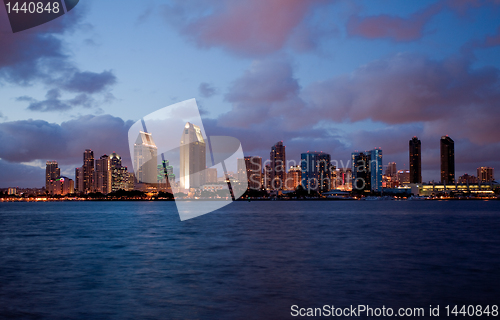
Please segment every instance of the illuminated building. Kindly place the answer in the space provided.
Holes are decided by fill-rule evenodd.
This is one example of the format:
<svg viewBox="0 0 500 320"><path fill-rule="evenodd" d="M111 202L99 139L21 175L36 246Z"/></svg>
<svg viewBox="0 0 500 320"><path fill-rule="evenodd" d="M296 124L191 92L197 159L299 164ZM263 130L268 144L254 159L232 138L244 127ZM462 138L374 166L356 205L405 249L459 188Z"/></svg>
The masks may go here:
<svg viewBox="0 0 500 320"><path fill-rule="evenodd" d="M61 176L57 178L51 181L51 182L48 189L49 194L54 195L60 195L73 194L74 192L74 181L67 177Z"/></svg>
<svg viewBox="0 0 500 320"><path fill-rule="evenodd" d="M217 169L215 168L207 168L206 171L205 184L216 184L217 182Z"/></svg>
<svg viewBox="0 0 500 320"><path fill-rule="evenodd" d="M478 182L478 178L472 175L465 174L459 177L457 182L460 184L477 184Z"/></svg>
<svg viewBox="0 0 500 320"><path fill-rule="evenodd" d="M81 167L75 169L75 191L81 193L85 192L84 191L84 179L83 168Z"/></svg>
<svg viewBox="0 0 500 320"><path fill-rule="evenodd" d="M397 176L397 169L396 162L389 162L386 169L385 175L389 177L396 178Z"/></svg>
<svg viewBox="0 0 500 320"><path fill-rule="evenodd" d="M270 165L266 164L264 168L264 171L262 175L262 185L266 190L270 190L271 188L271 172L272 170Z"/></svg>
<svg viewBox="0 0 500 320"><path fill-rule="evenodd" d="M112 188L112 173L111 168L110 159L107 155L103 155L99 159L95 161L95 192L99 192L103 194L107 194L111 192Z"/></svg>
<svg viewBox="0 0 500 320"><path fill-rule="evenodd" d="M245 168L244 175L244 179L246 179L248 184L248 189L258 190L261 189L262 184L261 179L262 181L262 158L257 156L248 156L244 158L244 170Z"/></svg>
<svg viewBox="0 0 500 320"><path fill-rule="evenodd" d="M145 187L144 184L157 184L157 148L151 134L146 132L140 131L136 140L134 144L134 167L136 171L135 176L136 181L141 187L139 188Z"/></svg>
<svg viewBox="0 0 500 320"><path fill-rule="evenodd" d="M181 189L197 188L204 184L205 179L204 175L204 171L206 168L206 144L199 127L193 124L188 122L183 130L180 143L180 183Z"/></svg>
<svg viewBox="0 0 500 320"><path fill-rule="evenodd" d="M478 168L477 169L477 177L480 183L489 183L493 181L494 181L494 169L490 167L480 167Z"/></svg>
<svg viewBox="0 0 500 320"><path fill-rule="evenodd" d="M397 177L399 186L405 186L409 184L410 184L410 171L408 170L399 170L397 174Z"/></svg>
<svg viewBox="0 0 500 320"><path fill-rule="evenodd" d="M58 178L60 175L60 168L58 168L58 162L56 161L46 161L46 177L45 186L46 190L48 190L51 182Z"/></svg>
<svg viewBox="0 0 500 320"><path fill-rule="evenodd" d="M88 149L87 148L84 152L83 157L83 192L86 193L93 192L94 186L94 178L95 174L94 165L94 155L92 150Z"/></svg>
<svg viewBox="0 0 500 320"><path fill-rule="evenodd" d="M271 185L272 189L276 190L283 189L286 176L286 151L282 141L278 141L272 148L270 153L271 169L270 175Z"/></svg>
<svg viewBox="0 0 500 320"><path fill-rule="evenodd" d="M410 175L410 183L417 184L422 183L421 166L421 142L415 135L409 142L409 153Z"/></svg>
<svg viewBox="0 0 500 320"><path fill-rule="evenodd" d="M379 147L372 150L359 153L358 152L352 153L352 186L353 190L361 190L365 192L372 191L382 191L382 151Z"/></svg>
<svg viewBox="0 0 500 320"><path fill-rule="evenodd" d="M247 170L244 158L238 158L237 161L237 177L238 181L242 181L247 180Z"/></svg>
<svg viewBox="0 0 500 320"><path fill-rule="evenodd" d="M301 154L301 180L303 188L307 190L329 191L331 188L331 158L329 154L322 152L308 152Z"/></svg>
<svg viewBox="0 0 500 320"><path fill-rule="evenodd" d="M451 138L447 136L442 136L440 142L441 167L441 184L455 184L455 163L454 146L454 142Z"/></svg>
<svg viewBox="0 0 500 320"><path fill-rule="evenodd" d="M290 166L289 170L287 174L286 185L286 189L289 190L295 190L301 183L301 175L302 177L301 171L301 167L302 166L299 165L295 166Z"/></svg>

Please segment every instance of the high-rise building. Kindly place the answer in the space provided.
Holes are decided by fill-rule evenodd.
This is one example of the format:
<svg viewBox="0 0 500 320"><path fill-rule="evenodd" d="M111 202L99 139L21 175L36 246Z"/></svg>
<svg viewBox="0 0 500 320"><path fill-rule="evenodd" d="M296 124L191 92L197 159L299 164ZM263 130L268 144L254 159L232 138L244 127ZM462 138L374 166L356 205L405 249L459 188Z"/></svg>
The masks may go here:
<svg viewBox="0 0 500 320"><path fill-rule="evenodd" d="M262 174L262 185L264 189L269 190L271 189L271 174L272 170L271 165L267 164L264 166L264 170Z"/></svg>
<svg viewBox="0 0 500 320"><path fill-rule="evenodd" d="M58 162L56 161L47 161L46 164L46 176L45 187L48 191L51 183L51 181L55 181L60 175L60 168L58 168Z"/></svg>
<svg viewBox="0 0 500 320"><path fill-rule="evenodd" d="M410 171L408 170L399 170L397 174L398 185L401 186L405 186L409 184L410 182Z"/></svg>
<svg viewBox="0 0 500 320"><path fill-rule="evenodd" d="M441 183L446 184L455 184L455 162L454 145L454 141L448 136L442 136L440 142L441 167Z"/></svg>
<svg viewBox="0 0 500 320"><path fill-rule="evenodd" d="M284 188L284 184L286 177L286 151L282 141L278 141L272 148L270 153L271 169L270 175L271 183L271 188L277 190Z"/></svg>
<svg viewBox="0 0 500 320"><path fill-rule="evenodd" d="M415 135L409 142L409 154L410 176L410 183L415 184L422 183L421 166L421 142Z"/></svg>
<svg viewBox="0 0 500 320"><path fill-rule="evenodd" d="M286 185L286 189L289 190L295 190L301 183L302 174L301 172L301 168L300 164L295 166L290 166L290 167L287 173Z"/></svg>
<svg viewBox="0 0 500 320"><path fill-rule="evenodd" d="M478 180L477 177L473 176L474 175L469 175L466 173L458 178L458 184L477 184Z"/></svg>
<svg viewBox="0 0 500 320"><path fill-rule="evenodd" d="M157 184L157 148L151 134L146 132L140 131L134 145L134 160L135 178L137 183L141 185L144 184Z"/></svg>
<svg viewBox="0 0 500 320"><path fill-rule="evenodd" d="M51 182L48 190L49 194L54 195L63 195L70 194L74 193L74 181L71 179L67 177L60 176Z"/></svg>
<svg viewBox="0 0 500 320"><path fill-rule="evenodd" d="M301 180L303 188L307 190L328 191L331 189L331 159L330 154L322 152L308 152L301 154Z"/></svg>
<svg viewBox="0 0 500 320"><path fill-rule="evenodd" d="M115 192L121 189L125 190L124 182L126 178L127 168L122 166L122 162L121 158L117 153L113 152L109 157L111 174L111 192Z"/></svg>
<svg viewBox="0 0 500 320"><path fill-rule="evenodd" d="M206 169L205 184L213 184L217 183L217 169L215 168L208 168Z"/></svg>
<svg viewBox="0 0 500 320"><path fill-rule="evenodd" d="M257 190L261 188L262 172L262 158L257 156L248 156L244 158L245 170L245 179L247 179L248 187L250 189Z"/></svg>
<svg viewBox="0 0 500 320"><path fill-rule="evenodd" d="M81 193L85 192L84 191L84 179L83 168L81 167L75 169L75 186L74 186L76 190L74 191Z"/></svg>
<svg viewBox="0 0 500 320"><path fill-rule="evenodd" d="M188 122L183 130L180 143L180 187L183 189L197 188L204 184L205 179L204 175L204 171L206 168L206 144L201 132L200 127Z"/></svg>
<svg viewBox="0 0 500 320"><path fill-rule="evenodd" d="M494 181L494 169L490 167L480 167L478 168L477 169L477 176L478 180L482 183L488 183Z"/></svg>
<svg viewBox="0 0 500 320"><path fill-rule="evenodd" d="M355 152L351 154L352 166L352 190L362 191L367 192L371 192L371 186L370 163L370 155L363 152Z"/></svg>
<svg viewBox="0 0 500 320"><path fill-rule="evenodd" d="M237 180L241 182L247 180L247 170L244 158L238 158L237 161Z"/></svg>
<svg viewBox="0 0 500 320"><path fill-rule="evenodd" d="M378 148L372 150L359 153L359 152L352 153L352 186L353 190L374 191L382 191L382 150Z"/></svg>
<svg viewBox="0 0 500 320"><path fill-rule="evenodd" d="M94 184L95 171L94 168L94 155L92 150L88 149L87 148L84 152L83 157L83 167L82 165L83 173L83 192L86 193L93 192Z"/></svg>
<svg viewBox="0 0 500 320"><path fill-rule="evenodd" d="M99 192L103 194L109 194L112 190L112 174L110 160L109 156L103 155L99 159L95 160L95 173L96 171L95 178L95 192Z"/></svg>
<svg viewBox="0 0 500 320"><path fill-rule="evenodd" d="M393 178L397 177L397 167L396 162L389 162L386 169L385 175L389 177L393 177Z"/></svg>

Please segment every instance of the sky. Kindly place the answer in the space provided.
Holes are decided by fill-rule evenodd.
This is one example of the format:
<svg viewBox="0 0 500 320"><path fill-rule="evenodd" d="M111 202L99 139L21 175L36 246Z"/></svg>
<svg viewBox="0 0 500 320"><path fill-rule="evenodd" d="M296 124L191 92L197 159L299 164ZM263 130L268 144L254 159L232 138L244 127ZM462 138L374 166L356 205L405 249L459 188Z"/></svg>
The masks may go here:
<svg viewBox="0 0 500 320"><path fill-rule="evenodd" d="M84 149L93 149L96 157L117 151L131 170L127 131L132 124L148 114L174 103L195 98L201 110L206 134L234 136L241 141L245 155L259 155L268 160L271 147L278 141L284 141L288 159L299 162L302 151L325 151L339 163L348 163L351 153L380 147L383 151L383 163L396 162L398 169L408 169L408 142L415 135L422 141L422 173L424 181L439 181L439 139L448 134L455 142L456 175L475 174L479 166L500 167L500 19L500 0L393 1L291 0L206 0L178 1L82 0L75 8L63 16L40 26L13 34L3 6L0 10L0 187L40 187L44 185L45 160L58 160L63 175L74 178L74 168L82 165Z"/></svg>

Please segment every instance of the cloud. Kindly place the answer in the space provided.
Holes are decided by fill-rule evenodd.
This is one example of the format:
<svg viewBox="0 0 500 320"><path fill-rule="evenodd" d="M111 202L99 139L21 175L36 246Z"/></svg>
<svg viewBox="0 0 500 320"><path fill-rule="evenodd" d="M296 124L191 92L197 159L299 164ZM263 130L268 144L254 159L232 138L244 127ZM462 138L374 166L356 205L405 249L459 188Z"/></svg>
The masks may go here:
<svg viewBox="0 0 500 320"><path fill-rule="evenodd" d="M39 159L43 160L54 159L63 164L80 164L83 152L86 148L95 150L95 156L98 157L103 154L109 154L115 151L130 163L128 147L128 130L132 123L110 115L101 115L97 116L87 115L59 124L51 123L41 120L27 120L6 122L0 123L0 140L2 144L0 151L0 158L10 162L28 162Z"/></svg>
<svg viewBox="0 0 500 320"><path fill-rule="evenodd" d="M0 159L0 188L17 187L23 188L36 187L41 187L44 185L45 177L45 170L43 169L27 165L16 163L11 163Z"/></svg>
<svg viewBox="0 0 500 320"><path fill-rule="evenodd" d="M91 95L84 93L79 94L72 98L64 100L60 99L62 95L61 94L61 90L57 89L50 89L46 94L46 100L39 101L31 97L27 96L23 96L16 98L16 101L22 101L29 102L27 109L32 111L49 112L53 111L58 112L66 111L71 109L74 107L78 107L91 108L101 103L97 102Z"/></svg>
<svg viewBox="0 0 500 320"><path fill-rule="evenodd" d="M199 92L201 96L207 98L211 97L217 93L217 90L213 86L208 83L204 82L201 82L199 86Z"/></svg>
<svg viewBox="0 0 500 320"><path fill-rule="evenodd" d="M500 27L499 27L496 34L491 36L486 37L483 47L491 47L500 45Z"/></svg>
<svg viewBox="0 0 500 320"><path fill-rule="evenodd" d="M328 2L323 0L312 0L308 1L296 0L257 0L251 1L213 0L205 1L177 1L172 5L167 5L163 7L164 18L170 23L177 27L182 34L190 39L199 46L207 48L214 47L221 47L237 54L246 55L259 55L268 54L279 50L284 47L296 28L304 22L315 6Z"/></svg>
<svg viewBox="0 0 500 320"><path fill-rule="evenodd" d="M101 92L108 88L112 85L116 83L116 78L111 71L103 71L102 73L98 73L85 71L84 72L76 71L68 80L64 80L61 84L63 89L73 92L81 92L90 94L97 93Z"/></svg>
<svg viewBox="0 0 500 320"><path fill-rule="evenodd" d="M443 7L442 3L437 3L426 8L411 15L407 18L400 17L383 14L375 16L361 17L357 15L351 16L346 26L348 35L353 36L359 36L370 39L375 39L384 38L399 42L419 40L425 33L424 28L431 18L441 11Z"/></svg>

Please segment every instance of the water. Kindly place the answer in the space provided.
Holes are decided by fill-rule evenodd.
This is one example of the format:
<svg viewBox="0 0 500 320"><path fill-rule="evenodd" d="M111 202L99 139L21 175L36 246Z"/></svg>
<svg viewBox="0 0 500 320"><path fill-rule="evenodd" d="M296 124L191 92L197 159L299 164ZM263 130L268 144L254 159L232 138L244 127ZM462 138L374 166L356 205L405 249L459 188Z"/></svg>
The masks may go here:
<svg viewBox="0 0 500 320"><path fill-rule="evenodd" d="M307 307L366 305L373 307L425 307L441 304L441 313L446 305L500 304L500 201L383 201L361 202L323 201L275 202L237 202L218 211L188 221L180 222L173 202L112 202L0 203L0 318L13 319L289 319L292 305Z"/></svg>

